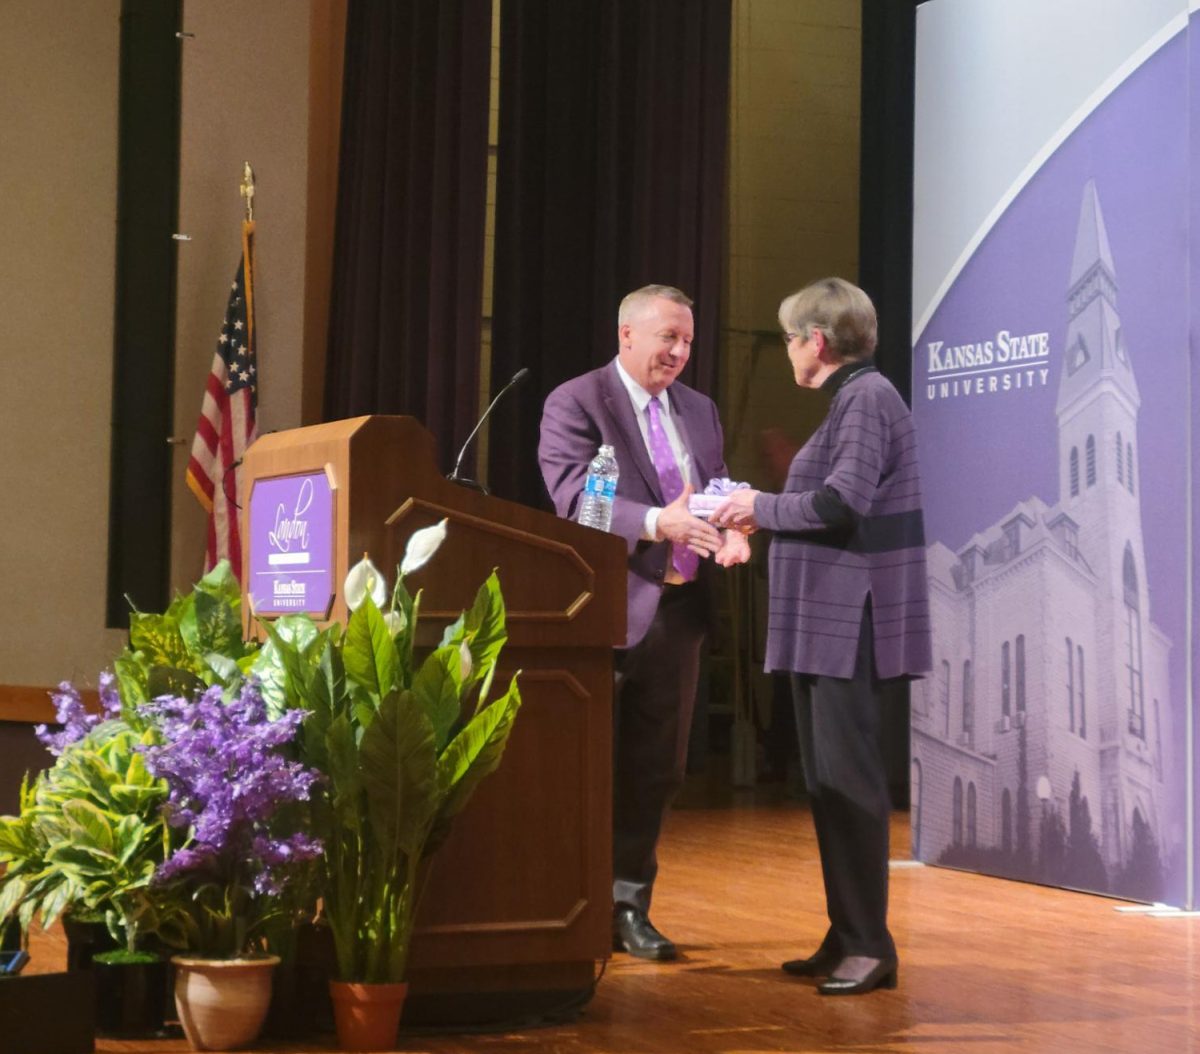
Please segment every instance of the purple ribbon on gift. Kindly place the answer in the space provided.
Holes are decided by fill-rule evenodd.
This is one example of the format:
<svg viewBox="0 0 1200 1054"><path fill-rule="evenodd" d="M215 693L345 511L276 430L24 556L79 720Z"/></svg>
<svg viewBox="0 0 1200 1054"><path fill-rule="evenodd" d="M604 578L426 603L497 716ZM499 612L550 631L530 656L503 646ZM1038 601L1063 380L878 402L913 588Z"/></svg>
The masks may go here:
<svg viewBox="0 0 1200 1054"><path fill-rule="evenodd" d="M736 482L726 477L712 478L705 488L703 494L693 494L689 499L689 512L701 518L707 518L721 503L730 494L737 490L744 489L750 489L750 484L746 482Z"/></svg>
<svg viewBox="0 0 1200 1054"><path fill-rule="evenodd" d="M703 494L725 497L737 490L744 489L750 489L750 484L746 482L736 482L727 477L712 478L705 488Z"/></svg>

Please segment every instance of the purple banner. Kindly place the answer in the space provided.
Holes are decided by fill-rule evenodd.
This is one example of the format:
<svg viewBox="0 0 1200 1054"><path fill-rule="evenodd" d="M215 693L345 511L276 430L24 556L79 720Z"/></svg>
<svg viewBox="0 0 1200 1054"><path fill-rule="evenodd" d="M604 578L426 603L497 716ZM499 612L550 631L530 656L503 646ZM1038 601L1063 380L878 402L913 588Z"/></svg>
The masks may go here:
<svg viewBox="0 0 1200 1054"><path fill-rule="evenodd" d="M1200 520L1200 488L1195 482L1200 450L1197 446L1197 432L1200 427L1200 364L1195 350L1200 348L1200 265L1200 194L1196 194L1195 183L1200 174L1200 15L1193 14L1189 20L1188 37L1190 171L1192 188L1189 198L1190 313L1191 353L1190 357L1191 403L1189 408L1191 422L1189 456L1185 461L1191 478L1192 544L1192 580L1193 614L1187 627L1188 637L1179 650L1190 649L1192 680L1194 685L1196 664L1200 659L1200 647L1195 628L1195 604L1200 595L1200 569L1195 558L1196 533ZM1191 899L1187 906L1194 909L1200 901L1200 880L1198 876L1196 847L1200 842L1200 782L1197 778L1196 761L1200 756L1200 723L1194 696L1191 701L1192 731L1189 787L1192 804L1192 822ZM1184 728L1177 733L1183 739Z"/></svg>
<svg viewBox="0 0 1200 1054"><path fill-rule="evenodd" d="M1151 901L1185 901L1185 859L1186 600L1189 331L1188 253L1189 177L1187 48L1181 33L1156 51L1108 96L1043 164L982 241L914 343L913 398L925 483L935 670L913 693L912 825L915 856L925 861Z"/></svg>
<svg viewBox="0 0 1200 1054"><path fill-rule="evenodd" d="M334 573L334 495L324 471L304 474L255 480L249 501L249 561L247 588L252 609L257 616L307 613L319 618L326 617L335 590Z"/></svg>

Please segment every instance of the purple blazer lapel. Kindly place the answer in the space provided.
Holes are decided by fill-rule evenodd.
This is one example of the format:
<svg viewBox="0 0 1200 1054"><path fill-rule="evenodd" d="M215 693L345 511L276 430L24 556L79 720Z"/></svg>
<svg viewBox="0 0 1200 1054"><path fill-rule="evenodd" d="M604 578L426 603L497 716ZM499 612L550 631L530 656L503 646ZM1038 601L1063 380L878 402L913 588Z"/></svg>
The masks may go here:
<svg viewBox="0 0 1200 1054"><path fill-rule="evenodd" d="M663 505L663 500L660 482L645 445L631 400L616 371L615 365L610 364L603 374L602 397L608 412L617 424L623 436L630 456L649 490L659 505Z"/></svg>

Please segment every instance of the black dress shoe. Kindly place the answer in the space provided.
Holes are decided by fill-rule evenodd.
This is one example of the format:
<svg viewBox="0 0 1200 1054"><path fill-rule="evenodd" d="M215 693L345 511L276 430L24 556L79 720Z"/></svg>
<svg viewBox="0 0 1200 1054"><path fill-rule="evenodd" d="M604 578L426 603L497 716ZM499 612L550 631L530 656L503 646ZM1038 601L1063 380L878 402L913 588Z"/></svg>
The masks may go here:
<svg viewBox="0 0 1200 1054"><path fill-rule="evenodd" d="M632 955L645 959L661 961L674 960L677 956L677 950L674 944L654 927L645 913L630 905L617 905L614 914L613 930L614 950L623 950Z"/></svg>
<svg viewBox="0 0 1200 1054"><path fill-rule="evenodd" d="M878 988L893 989L897 987L898 979L898 965L895 959L876 960L875 965L864 975L858 978L832 976L817 985L818 992L823 995L855 995L868 993Z"/></svg>
<svg viewBox="0 0 1200 1054"><path fill-rule="evenodd" d="M828 976L842 959L841 954L822 947L815 953L807 958L790 960L781 964L781 970L793 976L809 977Z"/></svg>

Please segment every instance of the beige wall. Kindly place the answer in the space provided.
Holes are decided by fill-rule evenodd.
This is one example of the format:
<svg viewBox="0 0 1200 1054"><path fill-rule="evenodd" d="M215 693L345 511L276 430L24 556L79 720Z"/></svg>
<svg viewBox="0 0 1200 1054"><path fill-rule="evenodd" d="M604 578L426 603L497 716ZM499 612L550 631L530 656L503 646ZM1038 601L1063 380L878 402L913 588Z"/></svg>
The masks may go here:
<svg viewBox="0 0 1200 1054"><path fill-rule="evenodd" d="M722 371L722 408L731 470L739 477L767 484L761 452L764 430L779 429L795 444L812 431L823 411L821 398L796 389L781 340L775 312L782 297L811 281L833 273L855 280L857 271L861 0L733 0L729 164L729 248Z"/></svg>
<svg viewBox="0 0 1200 1054"><path fill-rule="evenodd" d="M0 374L3 378L3 409L0 413L0 488L5 496L0 505L0 684L51 684L67 677L90 685L120 646L120 635L103 629L106 588L114 288L119 0L43 0L0 3L0 261Z"/></svg>
<svg viewBox="0 0 1200 1054"><path fill-rule="evenodd" d="M90 686L123 645L123 633L105 629L114 283L120 0L51 0L37 3L0 3L0 124L5 145L0 154L0 343L6 398L0 426L4 462L0 486L20 499L0 505L0 599L6 614L0 638L0 685L49 685L65 678ZM184 4L184 29L194 35L183 44L180 214L178 230L192 238L178 248L176 374L175 453L172 555L173 587L185 589L202 570L205 518L183 482L188 450L239 250L242 203L238 193L242 160L251 160L258 176L256 305L261 374L259 430L294 427L301 419L311 0L189 0ZM319 10L339 0L312 0Z"/></svg>
<svg viewBox="0 0 1200 1054"><path fill-rule="evenodd" d="M301 422L309 104L310 0L184 0L183 30L194 35L183 44L179 229L192 239L180 246L177 271L175 435L187 440L175 447L172 548L172 585L185 590L202 571L206 516L184 482L188 453L239 253L243 204L239 192L243 161L250 161L257 176L255 310L260 377L258 424L260 432L297 427Z"/></svg>

